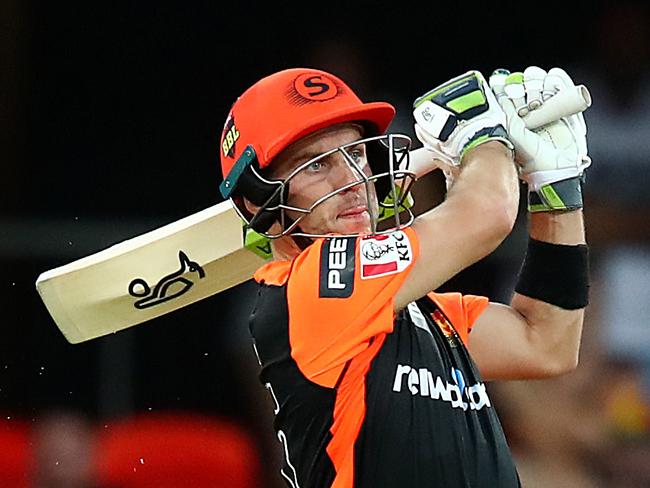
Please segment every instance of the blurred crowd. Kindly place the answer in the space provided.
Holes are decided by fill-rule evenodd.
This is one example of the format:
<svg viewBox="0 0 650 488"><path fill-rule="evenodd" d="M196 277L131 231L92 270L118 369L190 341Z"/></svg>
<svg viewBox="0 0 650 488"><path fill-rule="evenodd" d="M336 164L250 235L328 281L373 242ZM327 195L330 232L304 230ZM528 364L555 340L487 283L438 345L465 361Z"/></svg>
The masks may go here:
<svg viewBox="0 0 650 488"><path fill-rule="evenodd" d="M0 429L0 480L4 488L228 488L254 488L262 486L259 449L250 433L231 421L189 413L169 413L130 417L112 421L92 422L81 413L70 411L51 411L32 424L19 421L5 422Z"/></svg>
<svg viewBox="0 0 650 488"><path fill-rule="evenodd" d="M490 384L490 391L513 450L524 487L629 488L650 487L650 191L650 32L650 7L641 2L606 4L586 35L594 36L593 52L566 68L577 83L585 83L591 90L594 105L586 113L589 148L594 163L587 176L585 212L592 259L592 286L579 367L574 373L552 380ZM73 409L55 409L17 418L9 413L0 417L0 488L236 488L283 486L276 471L280 448L270 431L271 410L261 386L254 396L255 419L247 421L191 411L135 412L121 416L92 418ZM494 255L458 276L445 286L468 293L482 293L498 301L506 301L513 288L525 244L525 219L521 219L512 235ZM339 40L321 42L308 57L313 65L338 74L356 88L371 85L359 46ZM421 182L415 196L421 211L443 199L444 183L440 175L432 175ZM384 98L396 104L400 114L392 128L412 135L409 102L402 93L384 93ZM257 421L269 426L266 431L250 427ZM241 366L252 378L254 365Z"/></svg>

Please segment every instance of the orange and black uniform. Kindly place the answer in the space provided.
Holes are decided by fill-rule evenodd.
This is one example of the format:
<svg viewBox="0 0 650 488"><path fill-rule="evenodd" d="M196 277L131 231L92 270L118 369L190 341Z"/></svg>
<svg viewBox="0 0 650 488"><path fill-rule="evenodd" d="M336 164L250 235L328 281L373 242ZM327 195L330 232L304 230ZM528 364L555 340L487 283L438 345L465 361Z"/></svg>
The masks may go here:
<svg viewBox="0 0 650 488"><path fill-rule="evenodd" d="M519 481L504 434L477 370L464 345L474 321L488 304L487 298L454 294L430 294L395 314L392 301L417 257L418 239L412 228L375 238L334 237L317 240L291 262L273 262L260 269L254 276L260 287L250 326L261 368L260 380L270 391L275 402L275 428L286 458L282 473L289 486L306 488L415 487L518 487Z"/></svg>

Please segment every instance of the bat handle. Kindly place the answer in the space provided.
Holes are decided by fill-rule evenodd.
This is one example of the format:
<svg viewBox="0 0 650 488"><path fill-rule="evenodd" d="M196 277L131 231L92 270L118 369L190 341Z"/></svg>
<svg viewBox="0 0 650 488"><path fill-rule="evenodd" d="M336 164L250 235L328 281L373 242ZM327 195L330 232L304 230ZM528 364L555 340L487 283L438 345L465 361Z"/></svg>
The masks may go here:
<svg viewBox="0 0 650 488"><path fill-rule="evenodd" d="M417 179L440 167L440 165L445 163L438 163L434 153L423 147L410 151L409 170L415 173Z"/></svg>
<svg viewBox="0 0 650 488"><path fill-rule="evenodd" d="M589 91L585 85L577 85L560 91L545 101L541 107L535 110L530 111L527 115L523 117L527 128L532 130L558 120L563 117L567 117L585 111L591 104L592 100Z"/></svg>

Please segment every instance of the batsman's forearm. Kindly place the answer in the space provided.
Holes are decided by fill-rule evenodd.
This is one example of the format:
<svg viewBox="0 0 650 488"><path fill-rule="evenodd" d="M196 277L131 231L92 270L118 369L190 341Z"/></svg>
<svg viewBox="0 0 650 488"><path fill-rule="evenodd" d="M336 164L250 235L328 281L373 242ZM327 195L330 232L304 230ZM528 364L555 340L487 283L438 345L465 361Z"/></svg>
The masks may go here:
<svg viewBox="0 0 650 488"><path fill-rule="evenodd" d="M505 220L512 226L516 218L519 198L519 188L516 168L512 158L511 151L499 142L488 142L470 151L463 160L461 171L454 184L450 189L447 196L447 202L459 202L460 206L467 202L476 202L479 208L490 208L503 215Z"/></svg>
<svg viewBox="0 0 650 488"><path fill-rule="evenodd" d="M586 243L583 213L582 209L568 212L542 212L530 214L530 237L537 240L557 244L575 245Z"/></svg>
<svg viewBox="0 0 650 488"><path fill-rule="evenodd" d="M459 272L492 252L511 231L516 215L518 198L515 166L511 155L504 146L497 142L483 144L468 153L461 175L446 201L434 208L418 216L412 226L420 243L420 253L407 282L395 298L395 309L399 310L408 303L437 288Z"/></svg>
<svg viewBox="0 0 650 488"><path fill-rule="evenodd" d="M511 306L524 316L530 328L531 337L538 345L536 349L546 358L546 364L550 375L563 373L574 369L577 364L584 317L584 309L568 310L546 302L515 293ZM530 237L536 240L556 244L572 245L585 244L586 240L582 210L567 212L543 212L530 214ZM557 280L562 280L563 276L557 276Z"/></svg>
<svg viewBox="0 0 650 488"><path fill-rule="evenodd" d="M534 345L534 351L546 371L545 376L553 376L572 371L578 364L580 344L584 318L584 309L574 310L566 310L550 304L515 293L511 306L523 316L528 324L531 341Z"/></svg>

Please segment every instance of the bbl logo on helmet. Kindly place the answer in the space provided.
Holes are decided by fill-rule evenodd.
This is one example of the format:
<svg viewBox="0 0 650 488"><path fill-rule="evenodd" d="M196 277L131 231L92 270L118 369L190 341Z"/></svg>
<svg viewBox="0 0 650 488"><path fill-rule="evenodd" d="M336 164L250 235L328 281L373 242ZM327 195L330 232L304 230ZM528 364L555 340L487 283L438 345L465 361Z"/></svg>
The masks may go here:
<svg viewBox="0 0 650 488"><path fill-rule="evenodd" d="M234 117L233 117L232 112L228 117L225 124L222 139L222 149L224 157L234 157L235 151L235 145L240 136L239 132L235 125Z"/></svg>
<svg viewBox="0 0 650 488"><path fill-rule="evenodd" d="M286 95L290 102L296 105L303 105L311 103L327 101L337 96L342 93L342 88L331 78L323 74L317 73L304 73L294 79L293 83L287 90Z"/></svg>

